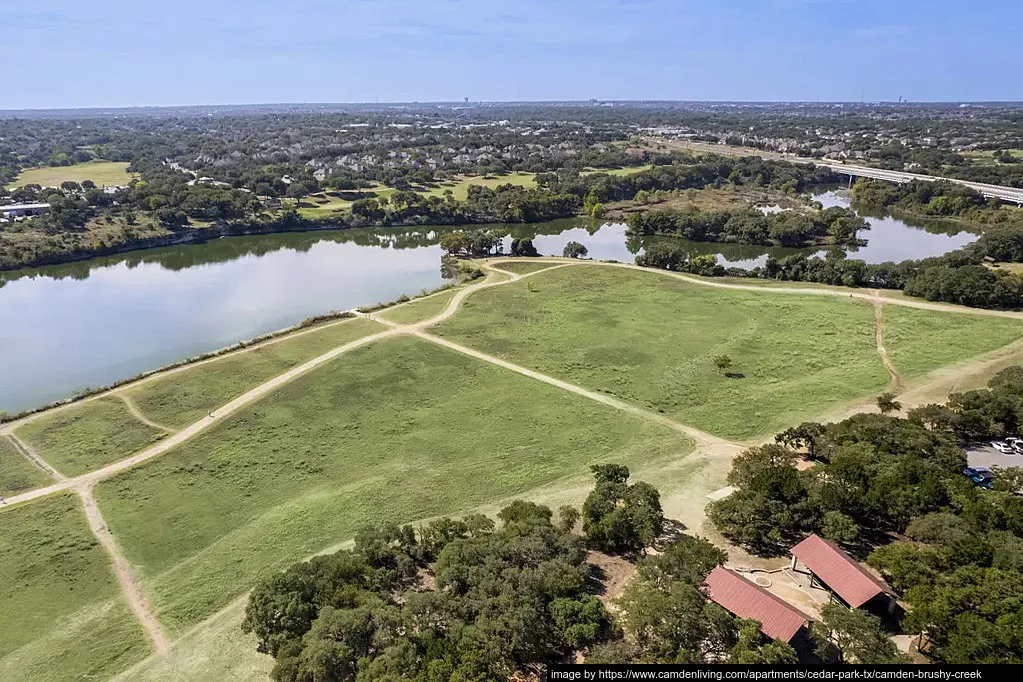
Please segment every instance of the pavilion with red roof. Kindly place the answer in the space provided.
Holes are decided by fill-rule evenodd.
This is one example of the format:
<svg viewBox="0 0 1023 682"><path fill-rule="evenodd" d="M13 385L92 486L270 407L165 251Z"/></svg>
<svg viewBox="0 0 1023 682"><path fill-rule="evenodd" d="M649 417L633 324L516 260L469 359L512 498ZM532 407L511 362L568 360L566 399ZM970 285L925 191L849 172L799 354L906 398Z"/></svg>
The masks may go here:
<svg viewBox="0 0 1023 682"><path fill-rule="evenodd" d="M792 559L791 568L796 572L797 560L802 563L810 573L812 586L816 583L851 608L866 608L872 611L878 610L889 613L895 609L894 593L892 589L833 543L814 534L791 548Z"/></svg>
<svg viewBox="0 0 1023 682"><path fill-rule="evenodd" d="M754 619L760 622L762 632L769 637L789 643L805 634L807 625L811 622L811 618L800 610L735 572L722 566L717 566L707 577L704 583L708 597L737 617L745 619Z"/></svg>

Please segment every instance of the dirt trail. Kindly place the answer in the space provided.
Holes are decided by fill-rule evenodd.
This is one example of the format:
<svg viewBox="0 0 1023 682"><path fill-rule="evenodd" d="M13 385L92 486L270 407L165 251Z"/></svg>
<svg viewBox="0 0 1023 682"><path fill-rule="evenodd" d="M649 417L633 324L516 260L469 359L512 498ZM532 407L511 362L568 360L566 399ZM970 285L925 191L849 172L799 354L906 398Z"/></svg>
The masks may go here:
<svg viewBox="0 0 1023 682"><path fill-rule="evenodd" d="M903 379L892 362L886 348L884 341L884 320L883 301L877 300L873 303L875 318L875 334L877 350L881 357L884 365L888 371L891 377L891 390L896 393L902 391L904 384Z"/></svg>
<svg viewBox="0 0 1023 682"><path fill-rule="evenodd" d="M514 364L490 355L420 331L414 331L414 335L425 340L475 358L501 367L525 376L557 387L569 392L609 406L637 417L669 427L696 440L702 450L711 450L720 451L725 450L739 452L746 445L722 439L702 431L677 422L658 413L652 412L624 402L605 394L595 392L555 378Z"/></svg>
<svg viewBox="0 0 1023 682"><path fill-rule="evenodd" d="M386 325L389 329L335 348L252 389L200 420L140 453L74 479L66 479L24 448L19 447L30 459L62 479L60 483L10 498L13 505L73 487L82 498L92 531L113 559L115 572L122 589L159 655L169 656L169 647L156 618L149 607L132 568L117 548L116 542L102 518L92 492L92 485L119 472L161 455L213 425L220 418L230 415L298 377L350 350L388 337L408 334L559 388L640 418L666 426L695 440L699 446L692 455L724 465L749 444L729 441L601 393L586 389L427 333L426 329L448 319L457 312L466 297L480 290L514 282L553 269L584 264L575 261L545 260L553 264L552 268L521 275L495 267L495 262L483 263L486 269L506 275L507 279L470 285L458 291L443 312L428 320L410 325L402 325L371 314L358 314ZM883 305L901 305L935 310L989 314L1023 319L1023 313L966 309L950 306L882 298L875 294L852 293L850 297L870 302L874 306L877 347L895 385L901 388L902 378L890 361L884 343ZM585 262L589 264L640 270L671 277L699 285L768 293L805 294L844 297L846 293L824 289L792 289L711 282L675 273L622 264ZM992 367L1017 359L1023 348L1022 341L960 368L947 368L946 374L934 381L935 386L945 388L949 380L969 372L987 371ZM130 398L117 392L136 418L157 428L165 428L145 418ZM930 382L913 390L926 394ZM16 445L21 442L9 435ZM701 510L705 500L698 500Z"/></svg>
<svg viewBox="0 0 1023 682"><path fill-rule="evenodd" d="M170 433L174 433L174 429L150 420L141 410L131 397L121 391L117 391L116 394L126 406L130 413L139 421L154 428Z"/></svg>
<svg viewBox="0 0 1023 682"><path fill-rule="evenodd" d="M77 486L91 486L122 471L159 456L211 427L222 418L234 413L299 377L345 353L369 343L401 333L401 328L395 328L380 332L337 347L320 356L271 379L241 395L214 411L212 416L207 416L167 437L149 448L129 457L73 479L67 479L57 484L33 490L7 498L8 506L0 508L0 512L19 503L36 499Z"/></svg>
<svg viewBox="0 0 1023 682"><path fill-rule="evenodd" d="M167 369L157 369L147 375L129 383L73 401L52 407L0 425L0 435L11 433L15 429L43 416L50 415L67 408L76 406L115 394L119 394L149 383L201 366L234 356L259 350L278 343L348 322L356 317L355 316L336 320L289 332L282 329L279 336L210 357Z"/></svg>
<svg viewBox="0 0 1023 682"><path fill-rule="evenodd" d="M90 487L81 485L76 491L82 499L84 510L91 530L104 549L112 559L114 572L123 594L138 619L157 654L165 657L170 655L170 647L159 623L148 603L133 569L118 548L115 540L102 516Z"/></svg>
<svg viewBox="0 0 1023 682"><path fill-rule="evenodd" d="M6 436L20 453L34 465L42 470L52 478L58 481L68 481L67 477L58 471L48 463L41 457L29 446L12 433L7 433Z"/></svg>

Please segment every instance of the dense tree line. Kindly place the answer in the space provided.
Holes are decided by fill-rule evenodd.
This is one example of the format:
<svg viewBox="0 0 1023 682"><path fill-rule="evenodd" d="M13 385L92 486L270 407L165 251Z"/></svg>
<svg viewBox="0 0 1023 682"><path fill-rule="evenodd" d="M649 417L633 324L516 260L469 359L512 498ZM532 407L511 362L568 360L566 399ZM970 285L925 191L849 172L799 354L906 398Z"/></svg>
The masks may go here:
<svg viewBox="0 0 1023 682"><path fill-rule="evenodd" d="M665 240L650 244L636 259L637 264L652 267L707 276L730 276L819 283L837 286L882 288L902 290L910 296L974 307L1008 309L1023 307L1023 278L1005 270L983 266L978 251L968 247L936 258L870 264L858 259L847 259L842 252L830 251L826 258L810 257L801 253L778 259L769 256L764 266L747 269L717 265L715 256L694 255L682 244ZM1002 244L1011 244L1008 238Z"/></svg>
<svg viewBox="0 0 1023 682"><path fill-rule="evenodd" d="M857 181L852 190L854 200L865 204L904 211L915 214L939 218L964 218L976 222L996 222L1013 219L1011 214L999 210L1000 202L996 199L988 199L974 190L961 184L945 181L926 182L916 181L900 184L862 178Z"/></svg>
<svg viewBox="0 0 1023 682"><path fill-rule="evenodd" d="M555 528L549 508L519 501L499 512L500 528L484 516L437 520L419 530L389 526L362 530L356 538L355 549L301 563L257 585L248 603L244 628L256 634L260 649L278 659L272 675L275 680L507 680L515 671L536 670L544 661L559 659L609 637L612 623L602 604L588 591L583 539ZM428 575L435 587L425 584Z"/></svg>
<svg viewBox="0 0 1023 682"><path fill-rule="evenodd" d="M629 214L628 221L630 234L646 236L651 235L671 236L697 241L801 247L820 243L843 244L856 244L858 231L868 229L867 222L850 209L834 207L810 214L787 212L765 214L755 209L736 211L710 211L692 207L682 209L649 211Z"/></svg>
<svg viewBox="0 0 1023 682"><path fill-rule="evenodd" d="M872 549L868 561L880 570L911 607L903 625L911 632L925 632L937 661L952 663L1023 662L1023 642L1018 621L1023 603L1023 496L1023 476L1018 469L996 472L994 490L981 489L961 474L967 462L958 442L1017 431L1023 402L1023 367L1013 367L994 376L987 389L952 395L946 405L930 405L911 410L906 419L865 413L836 424L806 423L778 434L775 443L750 449L736 459L728 480L737 492L708 506L709 517L725 535L757 553L778 554L812 531L861 553ZM802 457L816 462L814 467L801 471L796 465Z"/></svg>
<svg viewBox="0 0 1023 682"><path fill-rule="evenodd" d="M622 465L608 464L592 466L596 483L583 508L561 507L556 517L548 507L521 501L512 502L493 519L480 515L439 519L419 528L378 525L358 531L353 549L303 562L260 582L249 597L243 629L256 635L259 650L277 659L271 676L277 681L354 680L484 681L514 679L537 673L545 662L583 658L588 662L781 664L797 662L792 646L764 637L757 621L738 619L707 599L702 586L709 572L727 560L726 554L704 539L679 534L662 540L659 553L646 554L645 548L663 533L658 491L645 482L629 483L629 470ZM638 558L636 576L620 600L621 614L611 614L595 594L600 587L586 558L587 547ZM860 623L843 611L830 615L826 635L816 647L825 652L836 632L847 633L845 648L854 654L864 648L886 653L891 643L877 643L874 622ZM582 518L583 537L573 533Z"/></svg>

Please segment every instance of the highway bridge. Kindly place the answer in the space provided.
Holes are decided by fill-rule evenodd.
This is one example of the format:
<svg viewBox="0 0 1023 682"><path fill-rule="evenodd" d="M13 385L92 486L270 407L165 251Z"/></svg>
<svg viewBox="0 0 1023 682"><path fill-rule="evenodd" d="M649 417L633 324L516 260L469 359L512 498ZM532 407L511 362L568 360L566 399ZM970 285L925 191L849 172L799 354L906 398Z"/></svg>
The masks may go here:
<svg viewBox="0 0 1023 682"><path fill-rule="evenodd" d="M966 186L989 198L995 198L1023 206L1023 189L961 180L957 179L895 171L823 161L814 161L815 166L827 168L838 174L843 174L855 177L864 177L899 183L906 183L914 180L928 182L944 180Z"/></svg>

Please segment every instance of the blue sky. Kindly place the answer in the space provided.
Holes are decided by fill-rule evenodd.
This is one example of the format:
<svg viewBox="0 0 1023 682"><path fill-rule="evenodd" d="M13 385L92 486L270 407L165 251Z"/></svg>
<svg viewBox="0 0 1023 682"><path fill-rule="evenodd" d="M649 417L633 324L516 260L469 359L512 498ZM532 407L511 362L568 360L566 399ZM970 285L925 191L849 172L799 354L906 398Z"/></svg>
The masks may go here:
<svg viewBox="0 0 1023 682"><path fill-rule="evenodd" d="M1010 0L284 0L175 0L166 3L131 0L33 0L0 6L0 60L5 65L0 109L66 107L298 102L432 101L441 100L650 99L723 100L893 100L901 95L912 100L1023 100L1023 43L1017 36L1023 21L1023 1Z"/></svg>

